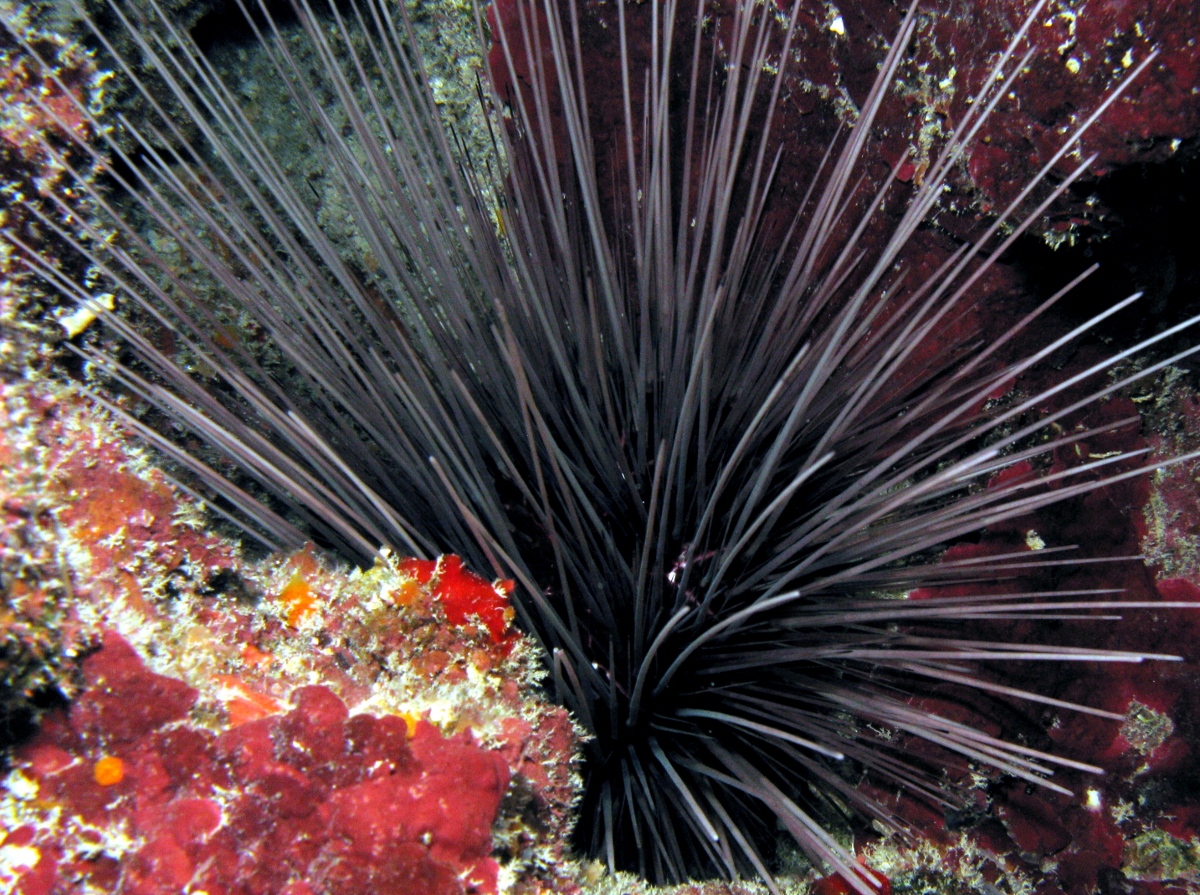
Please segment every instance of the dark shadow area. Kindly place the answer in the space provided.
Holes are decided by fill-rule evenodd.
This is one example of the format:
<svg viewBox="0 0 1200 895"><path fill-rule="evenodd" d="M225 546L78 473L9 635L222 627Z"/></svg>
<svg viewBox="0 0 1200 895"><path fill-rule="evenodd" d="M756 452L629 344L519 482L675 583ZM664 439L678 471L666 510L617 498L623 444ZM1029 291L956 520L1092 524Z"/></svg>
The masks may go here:
<svg viewBox="0 0 1200 895"><path fill-rule="evenodd" d="M1106 234L1054 251L1035 235L1022 239L1009 260L1022 271L1034 295L1048 295L1088 266L1098 262L1100 270L1062 303L1058 312L1072 325L1083 321L1105 307L1141 290L1145 297L1101 325L1096 334L1116 347L1125 347L1200 313L1200 257L1196 209L1200 207L1200 163L1197 147L1187 147L1169 162L1126 167L1086 186L1080 193L1096 195L1105 213L1102 225ZM1191 329L1167 341L1163 347L1171 354L1197 343L1197 330Z"/></svg>

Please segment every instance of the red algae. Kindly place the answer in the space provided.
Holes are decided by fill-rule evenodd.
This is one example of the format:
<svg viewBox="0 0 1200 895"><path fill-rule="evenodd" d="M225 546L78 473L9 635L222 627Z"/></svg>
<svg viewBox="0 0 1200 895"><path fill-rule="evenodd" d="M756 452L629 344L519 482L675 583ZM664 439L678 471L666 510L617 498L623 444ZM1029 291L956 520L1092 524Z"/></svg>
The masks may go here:
<svg viewBox="0 0 1200 895"><path fill-rule="evenodd" d="M274 892L291 882L304 881L314 893L367 893L420 880L438 883L426 893L495 892L498 866L492 857L491 827L511 777L505 759L464 734L449 738L425 721L410 740L405 722L393 716L355 715L325 686L296 688L287 713L215 731L188 722L189 711L199 694L179 681L150 672L125 640L110 632L86 663L89 684L67 711L50 714L38 735L13 753L14 768L37 793L32 800L86 824L107 845L123 840L113 893L156 893L192 887L209 891ZM65 884L52 891L82 891L115 869L79 853L53 854L71 839L68 829L37 829L25 845L37 850ZM132 718L102 709L119 695L125 707L159 706ZM96 770L104 761L121 761L127 772L104 780ZM22 874L14 891L27 895L43 888ZM127 758L87 761L99 750L118 750Z"/></svg>
<svg viewBox="0 0 1200 895"><path fill-rule="evenodd" d="M1156 51L1159 57L1134 89L1107 110L1085 136L1077 153L1060 163L1064 177L1082 157L1098 154L1090 179L1121 167L1169 159L1200 136L1200 95L1192 89L1200 77L1200 45L1192 38L1200 26L1200 6L1130 0L1118 3L1049 5L1029 33L1036 53L985 123L944 200L938 226L966 237L1017 196L1087 112L1096 108L1134 66ZM782 148L773 196L778 211L768 213L762 237L769 246L781 240L837 129L854 123L887 47L879 36L896 33L906 5L864 1L801 6L792 40L794 62L773 119L774 143ZM898 97L884 104L866 150L868 177L880 184L910 146L915 154L899 172L901 183L919 185L937 147L967 112L971 98L991 74L996 55L1034 5L1032 1L929 0L920 4L912 49L898 76ZM595 4L581 10L578 25L584 43L581 62L599 167L613 176L600 179L602 207L612 207L615 185L622 183L626 147L611 136L622 132L625 98L621 89L616 15L611 5ZM1104 231L1105 210L1086 198L1064 197L1037 226L1052 246ZM632 70L643 71L653 52L650 5L626 4L627 48ZM733 4L713 3L707 9L706 52L720 58L728 46ZM502 0L487 8L492 23L501 22L519 50L521 29L514 2ZM502 96L512 75L498 43L492 45L489 68ZM949 250L928 236L914 255ZM512 53L517 80L529 80L520 51ZM550 109L559 146L565 138L557 109ZM781 26L768 38L782 44Z"/></svg>
<svg viewBox="0 0 1200 895"><path fill-rule="evenodd" d="M435 597L441 601L448 622L453 625L462 625L477 617L486 628L493 642L499 644L505 643L511 636L510 626L515 614L508 599L515 585L512 580L499 580L489 582L464 568L461 558L452 555L442 557L435 562L410 559L400 562L400 570L412 576L418 584L430 584ZM412 599L405 591L397 597L399 603Z"/></svg>
<svg viewBox="0 0 1200 895"><path fill-rule="evenodd" d="M1046 707L1041 709L1000 697L970 707L938 700L936 688L912 701L952 719L968 721L995 733L1000 718L1046 735L1030 734L1030 746L1101 767L1103 777L1062 768L1053 779L1072 793L1055 792L964 766L945 768L950 785L976 792L975 808L944 817L901 799L895 810L922 834L918 849L894 849L885 843L864 843L866 856L899 886L939 876L934 868L940 860L1013 891L1023 888L1044 895L1078 895L1106 891L1156 895L1191 881L1197 873L1200 812L1192 779L1198 758L1193 720L1200 712L1200 613L1181 609L1125 610L1119 623L1104 622L1086 630L1086 645L1178 655L1184 662L1019 664L1006 668L1003 683L1113 713L1113 719ZM1127 481L1098 493L994 526L977 542L952 547L944 559L959 560L1025 549L1077 544L1084 556L1128 556L1131 560L1066 568L1051 581L1032 577L1016 584L1021 588L1121 588L1123 600L1200 603L1200 587L1185 578L1155 576L1167 570L1182 572L1190 561L1188 534L1200 521L1183 481L1196 475L1194 469ZM1198 403L1173 374L1151 389L1089 408L1079 420L1066 420L1063 427L1099 425L1129 417L1143 408L1145 432L1134 426L1114 430L1054 455L1052 471L1149 445L1165 453L1194 448L1196 430L1187 413ZM1002 625L1017 639L1028 622L994 622L964 627L963 637L992 637ZM972 584L914 592L909 598L973 594ZM1078 632L1064 628L1057 636L1063 645L1077 645ZM1013 468L1000 474L1012 479L1035 476L1033 469ZM1143 551L1155 564L1149 568L1138 559Z"/></svg>
<svg viewBox="0 0 1200 895"><path fill-rule="evenodd" d="M26 534L44 538L70 601L55 636L75 643L76 658L67 657L70 705L44 714L38 734L16 749L0 798L1 878L18 895L62 895L95 891L148 895L188 888L231 893L349 893L393 890L429 893L533 893L572 886L565 848L578 781L575 769L576 730L565 712L534 697L540 662L531 644L513 629L506 589L467 572L455 556L430 563L424 577L403 569L425 568L382 556L375 569L349 574L327 566L310 550L258 564L247 563L234 546L199 527L200 509L181 496L120 432L69 389L25 379L7 386L3 442L12 460L3 473L11 494L38 493L52 511L17 517ZM297 612L297 580L303 584L303 612Z"/></svg>

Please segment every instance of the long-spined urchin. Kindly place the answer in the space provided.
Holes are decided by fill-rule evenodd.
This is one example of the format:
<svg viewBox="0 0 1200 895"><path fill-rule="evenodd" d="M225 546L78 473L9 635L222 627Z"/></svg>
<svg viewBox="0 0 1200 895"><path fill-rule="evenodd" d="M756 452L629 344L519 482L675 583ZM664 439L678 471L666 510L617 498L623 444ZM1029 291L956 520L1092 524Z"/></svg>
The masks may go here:
<svg viewBox="0 0 1200 895"><path fill-rule="evenodd" d="M922 162L917 185L865 174L865 149L915 29L916 6L909 9L852 124L835 137L798 209L780 208L774 192L781 148L771 136L775 110L795 61L792 42L801 6L733 3L714 26L705 5L650 4L648 52L632 56L624 2L606 13L620 45L620 128L597 136L582 56L584 10L571 0L508 0L492 19L504 175L462 159L441 120L402 8L372 0L316 12L303 0L294 5L314 55L301 61L268 12L247 14L289 95L291 109L323 151L359 250L352 260L190 39L152 0L141 19L110 7L129 50L113 52L151 112L82 157L111 156L115 185L271 343L263 352L243 342L209 301L120 214L110 194L82 182L109 227L74 245L118 298L175 336L173 348L118 316L108 326L133 349L130 366L83 348L117 383L214 447L347 554L365 560L383 544L425 556L451 551L517 582L520 618L547 648L555 691L590 733L579 845L608 863L662 881L754 871L769 881L776 824L865 893L875 883L821 825L827 814L850 811L892 828L898 821L858 783L862 776L944 805L936 765L913 754L903 737L1047 787L1054 766L1083 767L908 703L926 683L1088 710L972 675L978 662L1143 659L1144 655L964 638L963 624L983 619L1061 617L1132 605L1107 591L1006 591L1005 580L1039 562L1023 551L972 561L936 562L942 548L976 531L1133 474L1128 456L1095 459L1035 478L996 474L1097 433L1085 429L1050 438L1059 420L1176 358L1106 381L1103 374L1171 333L1118 353L1040 392L984 414L984 401L1117 309L1013 359L1008 352L1057 295L985 345L946 337L996 257L1085 170L1045 185L1104 106L1081 122L1042 171L982 235L919 276L906 253L968 145L1029 59L1025 36L1043 10L1036 5L1002 51L951 139ZM133 417L129 420L275 544L299 544L305 532ZM919 585L981 583L986 595L906 601L896 595ZM31 253L29 262L67 295L87 303L92 293ZM1086 397L1039 410L1087 379L1098 380Z"/></svg>

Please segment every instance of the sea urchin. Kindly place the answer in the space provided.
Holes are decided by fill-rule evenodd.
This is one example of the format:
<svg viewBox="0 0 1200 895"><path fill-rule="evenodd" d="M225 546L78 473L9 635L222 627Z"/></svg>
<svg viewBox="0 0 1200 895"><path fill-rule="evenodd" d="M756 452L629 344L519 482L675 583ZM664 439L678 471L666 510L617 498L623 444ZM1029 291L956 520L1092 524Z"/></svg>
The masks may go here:
<svg viewBox="0 0 1200 895"><path fill-rule="evenodd" d="M289 109L323 155L346 219L332 227L276 158L203 53L153 0L139 18L114 4L104 14L123 27L122 50L94 29L150 112L60 160L106 166L113 191L79 178L105 225L74 241L50 208L41 218L92 265L86 285L29 251L29 263L66 295L88 304L102 287L144 319L104 315L131 359L83 345L77 349L120 390L161 411L157 429L112 396L101 397L272 545L295 546L316 532L348 556L367 561L384 545L427 557L451 551L516 583L520 620L545 646L553 688L589 734L578 844L593 856L656 881L756 873L770 884L778 824L810 855L868 894L876 883L825 828L829 817L850 813L896 829L901 821L859 784L864 779L946 807L955 803L927 749L1055 789L1053 768L1087 766L994 736L909 699L930 684L1095 712L976 675L980 662L1147 659L1146 655L964 637L964 624L1003 618L1068 618L1131 605L1112 592L1014 588L1014 576L1064 559L1021 549L974 560L938 561L946 546L997 523L1145 471L1124 454L1044 474L999 475L1098 432L1055 433L1060 420L1178 358L1105 379L1107 371L1195 320L1003 405L986 402L1136 296L1052 340L1010 357L1065 289L985 343L959 332L978 285L1002 252L1085 171L1087 162L1050 185L1079 138L1151 60L1139 64L986 230L921 274L909 251L972 141L1029 60L1026 36L1044 10L1038 2L1002 49L952 136L904 177L905 155L880 177L866 166L873 124L890 94L919 17L910 6L868 93L833 137L799 202L780 198L781 145L772 128L793 74L802 3L585 4L572 0L498 0L486 17L495 46L486 95L505 172L463 154L441 119L402 4L361 0L321 8L293 0L307 56L265 7L243 10L290 97ZM584 55L597 27L618 44L617 128L601 134ZM114 196L175 242L201 279L193 280L155 250ZM241 487L165 435L173 425L237 463ZM903 599L912 587L974 581L973 596ZM274 510L243 490L248 480L266 488ZM1091 380L1085 398L1055 400Z"/></svg>

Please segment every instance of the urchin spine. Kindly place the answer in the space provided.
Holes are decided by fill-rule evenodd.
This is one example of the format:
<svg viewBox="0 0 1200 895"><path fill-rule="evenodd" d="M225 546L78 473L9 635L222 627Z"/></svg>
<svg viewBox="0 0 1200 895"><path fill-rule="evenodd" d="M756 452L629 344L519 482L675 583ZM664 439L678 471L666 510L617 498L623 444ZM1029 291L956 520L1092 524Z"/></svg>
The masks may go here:
<svg viewBox="0 0 1200 895"><path fill-rule="evenodd" d="M863 154L916 26L911 6L853 126L834 144L777 257L757 249L776 170L770 140L776 98L787 82L798 3L780 28L768 4L736 4L719 73L712 71L701 6L653 5L655 49L647 71L632 69L624 3L615 4L622 65L622 164L608 208L582 71L578 4L514 0L492 19L508 90L490 98L514 123L495 132L512 172L485 185L483 169L453 165L454 143L442 125L403 10L375 0L331 7L332 33L305 0L294 2L319 64L315 82L268 15L258 36L324 152L378 271L368 275L345 257L201 53L154 1L151 22L111 10L189 120L176 124L124 63L158 122L124 128L144 164L119 140L78 149L97 163L108 153L123 162L118 186L268 333L292 379L274 378L243 345L228 346L202 296L125 221L104 192L85 186L117 232L74 245L129 303L171 330L212 382L193 375L123 317L106 315L110 329L133 348L135 367L84 347L83 355L115 381L227 455L350 556L366 560L383 544L428 557L449 550L518 583L521 621L546 647L558 695L591 733L581 845L609 863L660 880L756 872L774 888L764 848L780 822L810 856L840 871L864 894L876 884L822 826L816 810L839 803L894 829L895 817L838 771L849 762L924 799L946 801L933 774L862 732L867 724L889 728L1045 787L1055 766L1084 767L909 706L890 691L927 679L1043 702L1049 698L980 680L961 666L979 661L1141 659L1149 656L958 639L954 624L976 618L1134 607L1101 591L1010 593L909 602L871 594L969 578L1000 578L1029 562L1025 553L964 565L928 561L946 543L1031 510L1142 472L1102 458L1045 478L982 488L1001 469L1047 454L1058 442L1027 444L1073 411L1181 359L1190 350L1095 389L1085 400L1022 424L1047 399L1198 322L1191 320L990 417L976 412L983 398L1132 301L1133 297L1023 358L998 368L1001 349L1062 296L1053 296L995 343L965 356L943 351L913 371L917 349L962 307L988 266L1087 168L1086 160L1023 216L1023 208L1112 100L1153 60L1144 60L976 242L963 245L930 279L911 283L897 267L970 142L1030 57L1024 39L1046 4L1035 4L879 249L863 239L897 180L862 181ZM306 533L107 398L99 397L281 547L301 543ZM30 263L67 295L90 303L89 290L31 255ZM324 107L329 95L349 121L345 134ZM678 70L694 75L684 99L673 88ZM766 120L750 122L765 95Z"/></svg>

